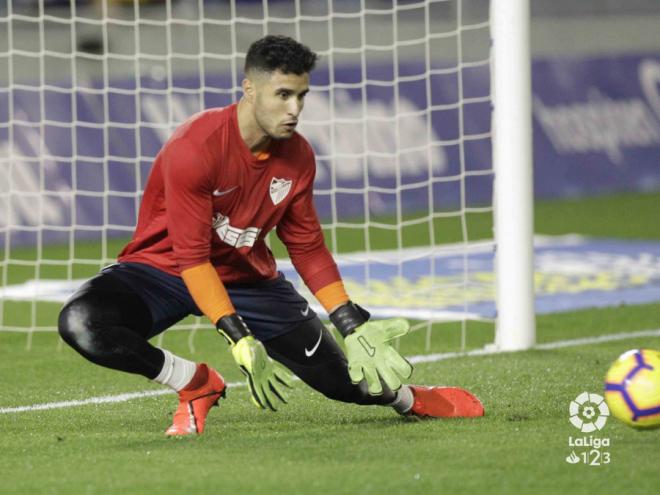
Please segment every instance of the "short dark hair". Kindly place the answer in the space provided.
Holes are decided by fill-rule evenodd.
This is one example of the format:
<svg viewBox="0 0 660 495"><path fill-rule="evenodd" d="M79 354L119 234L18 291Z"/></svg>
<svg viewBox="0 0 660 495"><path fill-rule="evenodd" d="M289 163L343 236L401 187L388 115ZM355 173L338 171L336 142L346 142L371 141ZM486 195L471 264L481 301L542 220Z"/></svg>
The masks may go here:
<svg viewBox="0 0 660 495"><path fill-rule="evenodd" d="M252 43L247 52L244 70L246 75L251 70L258 70L270 73L276 71L286 74L292 73L298 75L311 72L314 68L319 56L309 48L290 37L279 35L268 35Z"/></svg>

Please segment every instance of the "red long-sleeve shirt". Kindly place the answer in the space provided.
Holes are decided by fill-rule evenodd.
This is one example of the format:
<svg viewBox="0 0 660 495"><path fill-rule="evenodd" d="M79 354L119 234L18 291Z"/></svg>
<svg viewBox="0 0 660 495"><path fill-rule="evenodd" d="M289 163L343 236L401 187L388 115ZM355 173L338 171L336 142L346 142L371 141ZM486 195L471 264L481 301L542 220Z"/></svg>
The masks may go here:
<svg viewBox="0 0 660 495"><path fill-rule="evenodd" d="M249 282L276 277L276 262L264 241L266 234L276 227L278 236L287 247L292 262L312 293L341 279L336 265L324 242L322 232L313 203L313 184L315 172L314 154L308 142L296 132L289 140L273 141L267 159L259 160L253 155L241 137L237 119L237 108L235 104L223 109L210 109L194 115L179 127L161 150L156 158L146 186L133 239L120 253L118 261L145 263L177 276L185 269L210 261L224 283Z"/></svg>

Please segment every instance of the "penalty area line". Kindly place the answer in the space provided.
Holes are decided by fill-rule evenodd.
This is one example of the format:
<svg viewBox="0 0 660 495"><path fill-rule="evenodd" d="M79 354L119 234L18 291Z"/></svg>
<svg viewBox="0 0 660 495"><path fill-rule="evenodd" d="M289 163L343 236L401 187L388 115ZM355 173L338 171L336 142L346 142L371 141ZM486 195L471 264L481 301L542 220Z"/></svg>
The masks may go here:
<svg viewBox="0 0 660 495"><path fill-rule="evenodd" d="M0 408L0 414L8 414L68 408L97 404L119 403L133 400L170 394L174 394L174 390L166 389L160 389L106 396L94 397L86 399L36 404L27 406L9 407ZM624 340L643 337L660 337L660 329L645 330L621 334L612 334L544 343L536 345L529 350L552 350L577 346ZM472 357L492 355L518 351L504 351L493 348L486 348L463 352L453 352L411 356L407 358L412 364L435 362L462 357ZM227 383L228 388L247 386L245 382Z"/></svg>

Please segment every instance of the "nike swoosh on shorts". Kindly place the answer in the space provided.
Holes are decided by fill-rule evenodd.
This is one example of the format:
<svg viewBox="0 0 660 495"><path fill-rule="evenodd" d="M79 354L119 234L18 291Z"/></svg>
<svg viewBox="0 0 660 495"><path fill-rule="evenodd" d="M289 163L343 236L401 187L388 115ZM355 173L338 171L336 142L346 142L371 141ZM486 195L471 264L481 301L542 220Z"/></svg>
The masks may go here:
<svg viewBox="0 0 660 495"><path fill-rule="evenodd" d="M323 334L321 330L318 340L314 346L310 349L305 348L305 353L306 357L310 357L315 353L319 346L322 340Z"/></svg>

